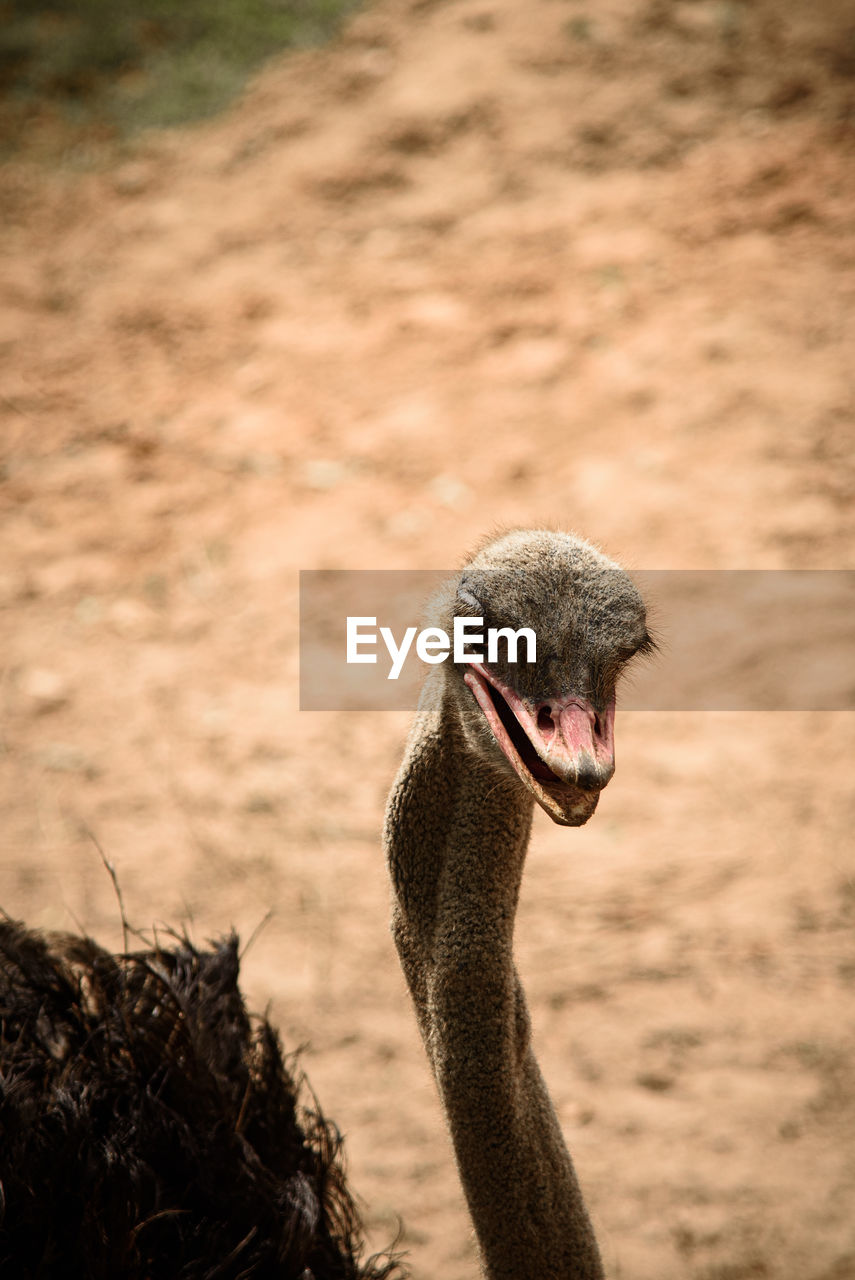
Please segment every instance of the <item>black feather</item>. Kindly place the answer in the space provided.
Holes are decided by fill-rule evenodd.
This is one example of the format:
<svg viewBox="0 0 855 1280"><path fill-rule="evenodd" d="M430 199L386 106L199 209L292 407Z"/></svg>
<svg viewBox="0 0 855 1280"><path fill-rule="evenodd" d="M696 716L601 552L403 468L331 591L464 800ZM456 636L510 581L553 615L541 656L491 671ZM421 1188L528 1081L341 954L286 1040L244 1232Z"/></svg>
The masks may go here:
<svg viewBox="0 0 855 1280"><path fill-rule="evenodd" d="M340 1134L316 1109L300 1107L292 1060L286 1064L276 1032L265 1019L250 1019L238 987L238 944L234 934L205 952L179 937L172 946L113 956L86 937L45 938L11 921L0 921L0 1274L22 1280L293 1280L402 1280L404 1272L392 1256L362 1259L361 1224L344 1180Z"/></svg>

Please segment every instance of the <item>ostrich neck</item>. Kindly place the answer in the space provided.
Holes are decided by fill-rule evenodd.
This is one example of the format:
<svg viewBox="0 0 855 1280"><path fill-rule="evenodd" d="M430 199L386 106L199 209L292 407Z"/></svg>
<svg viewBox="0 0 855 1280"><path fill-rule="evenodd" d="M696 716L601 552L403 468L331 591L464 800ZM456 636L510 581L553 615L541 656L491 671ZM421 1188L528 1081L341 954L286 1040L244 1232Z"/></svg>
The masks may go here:
<svg viewBox="0 0 855 1280"><path fill-rule="evenodd" d="M529 1014L512 955L514 921L532 817L532 801L514 779L503 780L474 762L451 710L441 697L420 711L387 806L385 841L394 894L393 933L450 1129L460 1175L479 1243L484 1274L491 1280L590 1280L603 1274L598 1250L564 1138L531 1048Z"/></svg>

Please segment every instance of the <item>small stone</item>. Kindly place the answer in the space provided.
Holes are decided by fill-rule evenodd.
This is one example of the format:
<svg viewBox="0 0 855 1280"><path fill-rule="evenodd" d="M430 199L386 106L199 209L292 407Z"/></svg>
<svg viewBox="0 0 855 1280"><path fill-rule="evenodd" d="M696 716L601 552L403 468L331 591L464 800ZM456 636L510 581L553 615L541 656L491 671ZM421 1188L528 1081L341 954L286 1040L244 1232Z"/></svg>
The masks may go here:
<svg viewBox="0 0 855 1280"><path fill-rule="evenodd" d="M453 510L460 508L466 504L471 492L468 486L454 475L444 473L434 477L430 484L430 490L434 498L443 506Z"/></svg>
<svg viewBox="0 0 855 1280"><path fill-rule="evenodd" d="M44 769L50 772L78 774L91 780L99 776L101 772L100 766L87 755L75 746L63 743L51 743L37 754L37 759Z"/></svg>
<svg viewBox="0 0 855 1280"><path fill-rule="evenodd" d="M31 668L24 675L21 682L21 690L35 714L47 714L59 709L68 703L70 696L67 682L58 672L44 668Z"/></svg>
<svg viewBox="0 0 855 1280"><path fill-rule="evenodd" d="M109 609L109 619L114 628L122 635L137 636L144 634L149 628L154 618L153 611L142 602L133 598L123 597L113 602Z"/></svg>
<svg viewBox="0 0 855 1280"><path fill-rule="evenodd" d="M336 459L318 459L305 461L302 470L303 481L306 486L319 492L332 490L336 488L349 478L351 469L346 463Z"/></svg>
<svg viewBox="0 0 855 1280"><path fill-rule="evenodd" d="M636 1083L641 1087L653 1092L665 1092L671 1089L674 1085L674 1079L668 1075L656 1072L646 1072L639 1074L636 1078Z"/></svg>
<svg viewBox="0 0 855 1280"><path fill-rule="evenodd" d="M141 194L149 188L152 178L152 168L143 162L129 162L121 167L113 176L114 189L118 194L126 196L136 196Z"/></svg>

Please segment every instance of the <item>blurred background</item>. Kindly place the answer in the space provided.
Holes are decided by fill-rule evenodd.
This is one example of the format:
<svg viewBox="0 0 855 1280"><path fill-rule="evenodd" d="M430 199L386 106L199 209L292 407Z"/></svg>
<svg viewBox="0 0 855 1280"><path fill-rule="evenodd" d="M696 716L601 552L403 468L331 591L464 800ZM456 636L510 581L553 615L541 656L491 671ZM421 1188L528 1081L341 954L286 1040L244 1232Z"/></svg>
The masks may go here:
<svg viewBox="0 0 855 1280"><path fill-rule="evenodd" d="M577 529L634 569L852 568L855 8L841 0L530 0L384 0L368 5L54 3L0 5L0 505L0 906L42 928L83 929L120 948L122 921L92 834L115 865L132 922L185 924L199 943L236 925L246 939L273 909L243 962L249 1004L270 1011L346 1140L375 1247L402 1231L414 1278L474 1276L476 1255L442 1120L390 938L378 827L409 719L405 713L298 712L298 570L449 568L490 529L517 522ZM855 875L853 867L852 713L617 712L618 771L589 827L567 832L537 818L518 924L519 963L532 1005L536 1047L589 1199L610 1275L645 1280L847 1280L855 1275Z"/></svg>

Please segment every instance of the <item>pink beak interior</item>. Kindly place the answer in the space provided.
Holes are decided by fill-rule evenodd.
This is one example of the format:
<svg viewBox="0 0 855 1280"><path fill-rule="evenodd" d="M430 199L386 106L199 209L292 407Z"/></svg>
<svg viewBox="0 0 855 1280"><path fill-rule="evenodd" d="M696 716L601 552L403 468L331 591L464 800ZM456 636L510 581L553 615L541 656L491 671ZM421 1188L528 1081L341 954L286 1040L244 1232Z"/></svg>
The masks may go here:
<svg viewBox="0 0 855 1280"><path fill-rule="evenodd" d="M514 691L480 663L471 662L464 679L476 698L500 747L516 773L542 806L556 822L573 825L585 820L593 812L599 792L609 781L614 771L614 700L599 714L586 700L574 695L545 700L530 709ZM513 726L507 727L490 693L491 685L510 709L527 742L515 735L520 743L519 750L513 739Z"/></svg>

